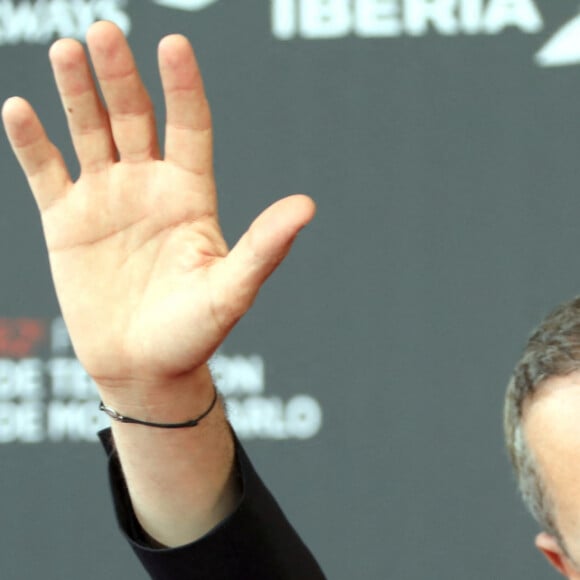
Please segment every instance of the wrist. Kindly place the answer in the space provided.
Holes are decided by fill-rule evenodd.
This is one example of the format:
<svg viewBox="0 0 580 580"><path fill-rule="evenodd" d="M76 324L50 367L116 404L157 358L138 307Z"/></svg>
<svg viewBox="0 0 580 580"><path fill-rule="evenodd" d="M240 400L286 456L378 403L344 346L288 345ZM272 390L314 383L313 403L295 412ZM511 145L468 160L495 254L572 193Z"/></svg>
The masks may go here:
<svg viewBox="0 0 580 580"><path fill-rule="evenodd" d="M113 409L120 414L127 417L132 417L145 421L164 423L180 423L201 415L211 404L215 396L215 389L211 375L207 365L203 365L188 373L174 377L154 377L144 380L131 379L104 384L97 382L97 387L103 404Z"/></svg>

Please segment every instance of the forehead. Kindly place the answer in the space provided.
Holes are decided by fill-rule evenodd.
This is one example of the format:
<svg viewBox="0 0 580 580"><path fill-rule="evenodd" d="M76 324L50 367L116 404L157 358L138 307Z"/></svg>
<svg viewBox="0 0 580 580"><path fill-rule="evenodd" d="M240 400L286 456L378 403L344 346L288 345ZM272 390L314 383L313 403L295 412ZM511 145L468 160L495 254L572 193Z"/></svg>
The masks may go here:
<svg viewBox="0 0 580 580"><path fill-rule="evenodd" d="M580 525L580 370L565 376L548 378L540 387L531 401L525 405L523 422L526 440L536 459L544 482L555 505L557 519L562 533L577 533Z"/></svg>
<svg viewBox="0 0 580 580"><path fill-rule="evenodd" d="M552 463L565 458L571 458L570 454L580 453L580 370L568 375L549 378L541 384L531 400L527 402L524 408L523 423L528 444L532 448L537 459L543 462ZM580 454L577 458L580 468Z"/></svg>
<svg viewBox="0 0 580 580"><path fill-rule="evenodd" d="M551 435L560 434L576 427L580 430L580 371L576 371L567 375L552 377L544 381L538 388L532 399L527 401L524 407L524 424L529 443L532 444L532 438L538 438L538 444L551 442Z"/></svg>

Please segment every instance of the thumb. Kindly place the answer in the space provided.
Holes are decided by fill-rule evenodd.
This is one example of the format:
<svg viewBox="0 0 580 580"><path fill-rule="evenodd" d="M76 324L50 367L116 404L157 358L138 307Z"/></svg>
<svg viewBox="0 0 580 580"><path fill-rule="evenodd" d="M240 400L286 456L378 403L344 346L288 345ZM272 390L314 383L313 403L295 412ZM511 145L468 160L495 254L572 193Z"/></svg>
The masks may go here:
<svg viewBox="0 0 580 580"><path fill-rule="evenodd" d="M316 209L312 199L304 195L295 195L280 200L269 207L258 216L230 252L221 265L223 269L220 273L223 281L222 308L227 311L237 320L249 309L263 283L287 255L299 231L313 219Z"/></svg>

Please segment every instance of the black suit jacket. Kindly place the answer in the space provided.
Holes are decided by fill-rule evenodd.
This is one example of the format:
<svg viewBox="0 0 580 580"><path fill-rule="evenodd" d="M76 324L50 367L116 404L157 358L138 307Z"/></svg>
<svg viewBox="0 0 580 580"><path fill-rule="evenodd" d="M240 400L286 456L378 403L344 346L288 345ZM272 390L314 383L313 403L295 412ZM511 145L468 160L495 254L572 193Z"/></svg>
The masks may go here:
<svg viewBox="0 0 580 580"><path fill-rule="evenodd" d="M160 549L151 548L135 516L117 456L113 449L111 432L108 428L99 434L109 457L109 474L117 518L122 531L153 580L324 580L324 575L310 552L287 520L277 503L257 474L240 443L236 439L236 460L243 491L241 500L235 512L202 538L188 545L176 548Z"/></svg>

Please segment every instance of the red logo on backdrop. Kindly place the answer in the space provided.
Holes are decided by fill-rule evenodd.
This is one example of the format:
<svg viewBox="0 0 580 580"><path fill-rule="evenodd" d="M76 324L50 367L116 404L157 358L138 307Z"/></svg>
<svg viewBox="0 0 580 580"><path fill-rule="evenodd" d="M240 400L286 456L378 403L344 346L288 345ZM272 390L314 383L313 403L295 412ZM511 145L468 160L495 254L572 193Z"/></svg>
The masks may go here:
<svg viewBox="0 0 580 580"><path fill-rule="evenodd" d="M26 318L8 319L4 318L0 318L0 355L17 358L25 357L34 354L39 346L47 335L45 323L41 320Z"/></svg>

